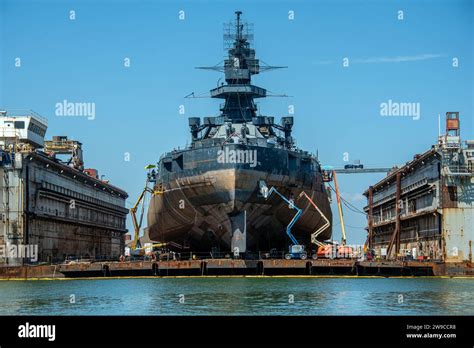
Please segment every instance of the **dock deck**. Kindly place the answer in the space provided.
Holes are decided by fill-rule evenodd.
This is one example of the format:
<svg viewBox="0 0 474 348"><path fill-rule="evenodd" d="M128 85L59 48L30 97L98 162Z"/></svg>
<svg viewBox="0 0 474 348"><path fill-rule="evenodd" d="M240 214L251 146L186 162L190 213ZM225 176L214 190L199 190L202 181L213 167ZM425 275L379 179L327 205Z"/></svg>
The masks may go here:
<svg viewBox="0 0 474 348"><path fill-rule="evenodd" d="M254 275L258 276L297 275L341 275L364 276L405 276L474 275L471 264L449 265L442 263L426 261L421 262L417 261L404 262L398 261L359 261L352 259L342 259L296 260L274 259L255 260L233 259L208 259L204 260L135 261L60 265L59 270L66 277L101 276L204 276L249 276Z"/></svg>
<svg viewBox="0 0 474 348"><path fill-rule="evenodd" d="M241 259L207 259L203 260L137 261L82 262L52 265L13 267L0 267L0 279L64 278L154 276L158 277L191 276L355 276L380 276L384 277L401 276L474 276L474 271L471 263L464 263L450 264L432 261L361 261L350 259L289 260L281 259L247 260Z"/></svg>

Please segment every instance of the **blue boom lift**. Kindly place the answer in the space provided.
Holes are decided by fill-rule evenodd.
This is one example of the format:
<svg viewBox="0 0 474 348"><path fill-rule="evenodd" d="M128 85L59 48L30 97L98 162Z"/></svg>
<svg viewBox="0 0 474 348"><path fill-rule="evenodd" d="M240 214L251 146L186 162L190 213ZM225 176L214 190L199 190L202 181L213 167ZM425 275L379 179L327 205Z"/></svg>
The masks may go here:
<svg viewBox="0 0 474 348"><path fill-rule="evenodd" d="M305 246L300 244L296 239L291 232L291 229L296 222L300 217L303 211L295 205L294 202L289 200L283 195L274 187L269 190L264 181L260 181L260 189L263 196L266 200L274 192L283 200L288 204L290 209L296 210L297 212L286 228L286 233L290 239L292 243L289 247L289 253L285 254L285 259L300 259L304 260L307 259L307 253L305 250Z"/></svg>

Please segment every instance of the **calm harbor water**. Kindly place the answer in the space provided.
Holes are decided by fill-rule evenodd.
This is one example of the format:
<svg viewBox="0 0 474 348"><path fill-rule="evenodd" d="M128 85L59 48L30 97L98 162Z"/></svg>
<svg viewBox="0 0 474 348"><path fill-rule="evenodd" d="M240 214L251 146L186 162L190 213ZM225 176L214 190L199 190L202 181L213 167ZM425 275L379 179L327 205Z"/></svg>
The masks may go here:
<svg viewBox="0 0 474 348"><path fill-rule="evenodd" d="M0 315L474 315L474 279L382 278L189 278L156 278L142 279L129 279L64 280L44 281L0 281Z"/></svg>

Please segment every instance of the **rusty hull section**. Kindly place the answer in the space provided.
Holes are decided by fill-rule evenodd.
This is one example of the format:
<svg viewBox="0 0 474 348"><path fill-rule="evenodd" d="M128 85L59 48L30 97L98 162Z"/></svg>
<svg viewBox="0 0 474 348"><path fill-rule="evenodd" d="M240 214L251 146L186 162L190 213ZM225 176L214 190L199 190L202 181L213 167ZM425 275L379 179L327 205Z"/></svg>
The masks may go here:
<svg viewBox="0 0 474 348"><path fill-rule="evenodd" d="M217 246L225 250L230 250L232 232L231 217L246 210L247 228L247 246L253 250L286 249L286 239L285 228L294 216L294 211L276 196L266 201L258 195L258 181L262 179L270 186L274 186L288 197L297 197L304 189L318 205L328 218L332 216L326 193L319 184L319 190L315 189L316 185L297 183L288 176L265 173L260 171L241 169L225 169L169 182L169 192L153 196L149 209L148 218L150 238L163 242L173 241L182 244L190 244L194 250L209 250ZM294 234L310 247L310 234L325 222L320 215L308 202L300 200L295 204L303 210L303 214L294 227ZM327 239L332 235L329 228L320 238Z"/></svg>
<svg viewBox="0 0 474 348"><path fill-rule="evenodd" d="M361 261L349 259L288 260L280 259L247 260L239 259L207 259L203 260L138 261L116 262L77 263L58 265L56 271L56 277L63 276L67 278L100 277L148 276L152 277L181 276L325 276L380 276L384 277L399 276L431 276L470 277L474 276L474 270L471 263L449 263L426 261ZM16 268L16 273L0 272L0 278L7 278L50 277L51 272L28 270L29 277L25 275L25 271L17 271L21 268ZM50 267L48 271L55 270Z"/></svg>

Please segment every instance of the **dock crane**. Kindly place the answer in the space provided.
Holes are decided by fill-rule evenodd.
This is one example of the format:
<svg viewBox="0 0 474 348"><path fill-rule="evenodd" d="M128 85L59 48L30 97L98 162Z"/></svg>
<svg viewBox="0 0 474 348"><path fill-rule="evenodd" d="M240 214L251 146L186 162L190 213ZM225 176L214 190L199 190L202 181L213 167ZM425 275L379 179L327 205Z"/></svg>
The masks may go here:
<svg viewBox="0 0 474 348"><path fill-rule="evenodd" d="M339 169L335 169L330 166L322 166L323 181L326 182L334 181L335 188L333 190L335 191L341 228L341 246L337 248L337 253L350 254L352 253L352 248L346 247L346 243L347 239L340 195L339 190L336 173L345 174L373 173L386 173L393 169L391 168L363 168L363 165L359 165L355 166L347 166L344 168Z"/></svg>
<svg viewBox="0 0 474 348"><path fill-rule="evenodd" d="M393 169L391 168L364 168L361 164L357 167L351 166L351 168L345 168L335 169L331 166L322 166L323 182L329 182L334 181L334 190L336 194L336 198L338 207L338 211L341 224L342 244L345 245L346 243L346 234L343 214L341 200L339 192L339 188L337 180L337 174L335 173L346 174L373 173L386 173Z"/></svg>
<svg viewBox="0 0 474 348"><path fill-rule="evenodd" d="M274 187L268 188L262 179L259 183L261 192L264 198L267 199L271 196L272 193L276 193L280 198L288 204L289 208L298 211L287 226L286 231L287 236L289 237L292 243L289 247L289 253L285 254L285 259L300 259L304 260L307 259L307 253L305 250L305 246L300 244L291 232L291 229L302 214L302 210L295 205L293 201L288 199L282 194Z"/></svg>
<svg viewBox="0 0 474 348"><path fill-rule="evenodd" d="M332 190L334 190L336 195L336 200L338 208L338 212L341 226L341 231L342 237L341 244L345 246L347 240L346 235L344 220L341 201L337 179L337 177L336 170L332 169L333 168L329 166L325 166L322 173L323 175L323 181L328 183L332 181L334 181L334 186L336 187Z"/></svg>

